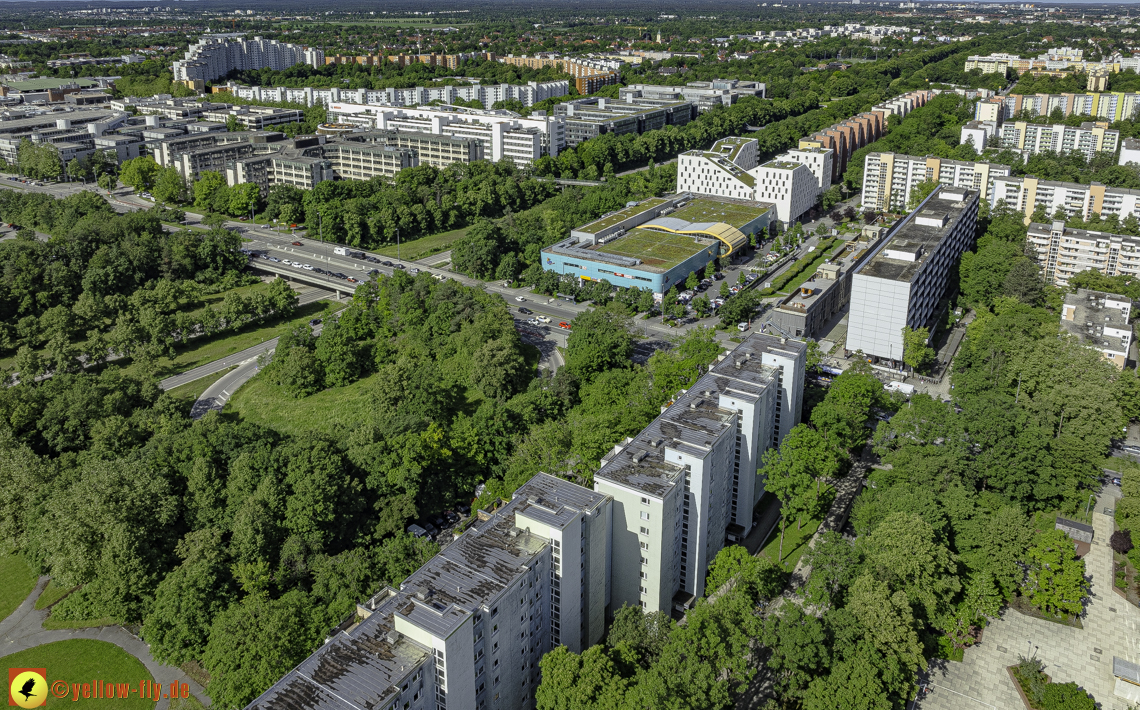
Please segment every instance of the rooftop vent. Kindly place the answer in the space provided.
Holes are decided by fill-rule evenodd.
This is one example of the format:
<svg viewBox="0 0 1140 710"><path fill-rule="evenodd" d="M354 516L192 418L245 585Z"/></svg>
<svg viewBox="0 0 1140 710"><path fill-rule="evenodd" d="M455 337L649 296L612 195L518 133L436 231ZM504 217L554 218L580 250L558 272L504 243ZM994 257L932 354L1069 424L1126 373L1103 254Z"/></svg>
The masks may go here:
<svg viewBox="0 0 1140 710"><path fill-rule="evenodd" d="M415 597L420 600L425 601L431 598L432 594L431 590L427 589L423 587L418 587L415 592Z"/></svg>
<svg viewBox="0 0 1140 710"><path fill-rule="evenodd" d="M390 630L385 636L385 638L389 644L394 644L398 642L402 637L401 633L395 630Z"/></svg>
<svg viewBox="0 0 1140 710"><path fill-rule="evenodd" d="M654 448L660 447L664 440L660 438L655 438L650 441L650 445Z"/></svg>
<svg viewBox="0 0 1140 710"><path fill-rule="evenodd" d="M704 398L698 398L694 400L689 405L691 409L698 409L704 402Z"/></svg>
<svg viewBox="0 0 1140 710"><path fill-rule="evenodd" d="M647 457L648 452L644 451L639 451L633 455L634 461L639 463Z"/></svg>

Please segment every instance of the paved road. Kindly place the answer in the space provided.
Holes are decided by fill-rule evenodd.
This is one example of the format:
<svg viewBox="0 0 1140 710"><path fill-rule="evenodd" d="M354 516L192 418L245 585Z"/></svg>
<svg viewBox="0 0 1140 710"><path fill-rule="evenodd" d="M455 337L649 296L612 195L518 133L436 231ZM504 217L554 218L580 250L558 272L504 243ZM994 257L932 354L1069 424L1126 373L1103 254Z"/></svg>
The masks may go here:
<svg viewBox="0 0 1140 710"><path fill-rule="evenodd" d="M255 357L245 361L211 385L203 393L193 404L190 416L194 419L200 418L211 411L221 411L230 397L235 392L259 371L258 358ZM272 345L269 349L276 346L277 339L272 339Z"/></svg>
<svg viewBox="0 0 1140 710"><path fill-rule="evenodd" d="M0 656L4 656L51 642L74 639L90 639L108 642L118 646L142 662L155 681L167 687L174 681L188 684L192 694L207 706L211 704L210 698L205 695L203 688L180 669L160 663L153 658L146 643L119 625L94 628L59 630L45 630L42 624L49 610L35 610L34 603L49 581L49 577L40 577L34 590L12 614L0 621ZM170 700L162 699L155 704L156 710L167 710Z"/></svg>
<svg viewBox="0 0 1140 710"><path fill-rule="evenodd" d="M1022 710L1023 705L1005 668L1017 663L1019 655L1035 655L1045 663L1045 671L1057 683L1075 682L1093 695L1101 710L1130 710L1133 705L1114 695L1115 680L1112 674L1112 660L1114 656L1136 663L1140 662L1140 610L1113 591L1112 553L1107 543L1113 529L1113 516L1104 512L1113 510L1119 489L1109 486L1098 497L1096 512L1092 514L1094 541L1086 559L1086 574L1091 578L1092 590L1081 630L1037 619L1009 610L986 628L981 643L967 650L963 662L938 661L926 676L926 681L933 686L933 693L915 704L916 710L951 710L995 708L999 710Z"/></svg>
<svg viewBox="0 0 1140 710"><path fill-rule="evenodd" d="M422 258L417 263L428 266L437 266L450 261L452 252L450 249L445 251Z"/></svg>

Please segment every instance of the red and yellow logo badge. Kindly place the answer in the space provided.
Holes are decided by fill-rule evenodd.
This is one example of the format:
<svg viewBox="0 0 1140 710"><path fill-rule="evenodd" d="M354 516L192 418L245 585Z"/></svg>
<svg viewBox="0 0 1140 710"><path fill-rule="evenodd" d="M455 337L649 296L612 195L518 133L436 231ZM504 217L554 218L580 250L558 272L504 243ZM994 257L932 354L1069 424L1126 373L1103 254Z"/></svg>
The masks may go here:
<svg viewBox="0 0 1140 710"><path fill-rule="evenodd" d="M40 707L45 704L48 693L48 685L46 679L46 669L16 668L9 668L9 705L27 709Z"/></svg>

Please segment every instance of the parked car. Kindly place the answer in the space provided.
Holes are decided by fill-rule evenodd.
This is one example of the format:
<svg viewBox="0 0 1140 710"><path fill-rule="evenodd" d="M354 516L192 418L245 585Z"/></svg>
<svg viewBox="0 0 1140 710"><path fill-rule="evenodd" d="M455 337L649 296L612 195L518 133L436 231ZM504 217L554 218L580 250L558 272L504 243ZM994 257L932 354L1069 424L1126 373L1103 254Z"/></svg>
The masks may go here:
<svg viewBox="0 0 1140 710"><path fill-rule="evenodd" d="M309 321L309 326L314 326L318 325L322 323L322 319L320 318L314 318Z"/></svg>
<svg viewBox="0 0 1140 710"><path fill-rule="evenodd" d="M745 322L740 322L742 323L738 323L737 327L739 331L744 332L750 328L749 323Z"/></svg>
<svg viewBox="0 0 1140 710"><path fill-rule="evenodd" d="M1112 484L1116 486L1120 486L1121 484L1121 478L1119 477L1116 477L1112 478Z"/></svg>
<svg viewBox="0 0 1140 710"><path fill-rule="evenodd" d="M518 312L523 314L530 315L533 313L529 308L523 307L519 306L521 307L518 307Z"/></svg>

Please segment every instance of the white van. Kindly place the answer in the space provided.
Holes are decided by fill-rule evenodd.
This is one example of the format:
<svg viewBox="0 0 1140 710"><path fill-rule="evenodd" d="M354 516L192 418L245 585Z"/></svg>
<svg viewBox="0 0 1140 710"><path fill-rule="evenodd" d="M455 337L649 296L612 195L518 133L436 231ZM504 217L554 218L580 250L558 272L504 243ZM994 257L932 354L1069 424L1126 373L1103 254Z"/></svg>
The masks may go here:
<svg viewBox="0 0 1140 710"><path fill-rule="evenodd" d="M334 247L333 252L335 255L348 256L348 250L344 247Z"/></svg>

